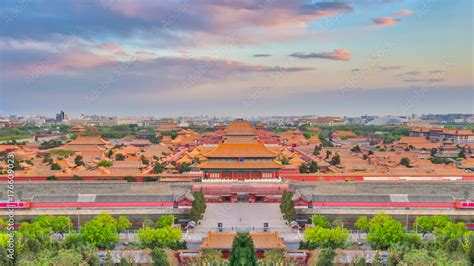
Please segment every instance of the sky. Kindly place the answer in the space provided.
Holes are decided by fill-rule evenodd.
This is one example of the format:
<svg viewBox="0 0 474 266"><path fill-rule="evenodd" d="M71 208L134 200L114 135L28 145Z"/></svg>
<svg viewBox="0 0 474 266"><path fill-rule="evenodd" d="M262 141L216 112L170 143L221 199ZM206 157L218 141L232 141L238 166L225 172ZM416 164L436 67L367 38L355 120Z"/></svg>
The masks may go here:
<svg viewBox="0 0 474 266"><path fill-rule="evenodd" d="M367 0L345 1L273 0L141 0L85 0L79 1L51 0L5 0L0 2L0 115L52 115L62 110L71 115L92 114L127 116L154 116L163 117L208 115L242 117L277 115L318 115L357 116L366 114L379 115L404 115L428 113L474 113L473 32L473 0Z"/></svg>

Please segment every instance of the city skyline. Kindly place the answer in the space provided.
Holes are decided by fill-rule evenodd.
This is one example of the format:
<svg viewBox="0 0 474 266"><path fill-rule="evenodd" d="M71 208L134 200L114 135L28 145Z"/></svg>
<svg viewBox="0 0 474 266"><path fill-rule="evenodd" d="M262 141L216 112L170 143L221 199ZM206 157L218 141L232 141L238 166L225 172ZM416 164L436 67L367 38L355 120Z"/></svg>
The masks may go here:
<svg viewBox="0 0 474 266"><path fill-rule="evenodd" d="M281 115L327 115L342 116L379 115L406 115L428 113L474 113L473 105L474 95L472 73L472 1L302 1L246 1L237 3L230 1L109 1L5 2L0 15L3 25L0 30L0 63L2 67L0 99L0 115L56 114L60 109L72 114L91 113L121 116L153 116L166 117L208 115L242 117Z"/></svg>

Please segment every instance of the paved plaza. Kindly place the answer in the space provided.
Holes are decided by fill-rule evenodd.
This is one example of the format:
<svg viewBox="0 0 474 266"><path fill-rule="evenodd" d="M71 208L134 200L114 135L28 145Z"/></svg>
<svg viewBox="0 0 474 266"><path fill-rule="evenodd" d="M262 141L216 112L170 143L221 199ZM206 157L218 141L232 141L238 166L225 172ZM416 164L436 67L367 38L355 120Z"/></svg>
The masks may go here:
<svg viewBox="0 0 474 266"><path fill-rule="evenodd" d="M205 214L199 225L184 237L188 240L197 240L208 234L208 231L218 231L218 223L222 223L222 231L264 231L264 223L268 223L268 227L270 231L278 231L281 236L287 241L298 241L303 236L297 233L292 231L283 218L278 203L208 203Z"/></svg>
<svg viewBox="0 0 474 266"><path fill-rule="evenodd" d="M275 229L287 229L288 227L285 223L280 211L279 204L267 203L214 203L216 204L209 203L207 206L206 212L202 221L199 227L203 229L210 228L216 229L219 223L221 223L225 230L233 229L246 230L244 231L263 229L264 223L268 223L268 227Z"/></svg>

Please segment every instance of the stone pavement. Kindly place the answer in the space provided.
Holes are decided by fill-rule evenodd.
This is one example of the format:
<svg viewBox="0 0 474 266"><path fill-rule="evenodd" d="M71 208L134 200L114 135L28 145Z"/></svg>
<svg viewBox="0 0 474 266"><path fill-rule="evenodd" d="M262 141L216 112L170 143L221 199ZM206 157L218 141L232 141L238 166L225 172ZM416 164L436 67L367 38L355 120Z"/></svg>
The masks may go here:
<svg viewBox="0 0 474 266"><path fill-rule="evenodd" d="M269 231L278 231L280 235L287 241L299 241L303 235L293 231L286 223L282 216L278 203L208 203L205 214L199 225L185 236L185 239L192 241L198 241L207 235L208 231L218 231L218 223L222 223L222 231L264 231L264 223L268 223Z"/></svg>

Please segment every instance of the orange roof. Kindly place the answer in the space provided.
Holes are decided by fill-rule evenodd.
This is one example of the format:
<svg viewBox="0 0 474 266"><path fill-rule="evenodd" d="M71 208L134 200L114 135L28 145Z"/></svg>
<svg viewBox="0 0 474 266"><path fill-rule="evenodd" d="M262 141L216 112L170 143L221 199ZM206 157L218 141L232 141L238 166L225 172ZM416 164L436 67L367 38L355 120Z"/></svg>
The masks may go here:
<svg viewBox="0 0 474 266"><path fill-rule="evenodd" d="M474 158L466 158L468 159L463 159L461 162L463 167L466 168L473 168L474 166Z"/></svg>
<svg viewBox="0 0 474 266"><path fill-rule="evenodd" d="M424 143L428 142L426 138L424 137L401 137L399 141L397 142L400 143L412 144L417 143Z"/></svg>
<svg viewBox="0 0 474 266"><path fill-rule="evenodd" d="M237 161L219 161L211 160L213 161L209 161L203 162L200 166L201 169L279 169L283 166L273 161L251 161L245 160L241 162Z"/></svg>
<svg viewBox="0 0 474 266"><path fill-rule="evenodd" d="M224 141L224 143L231 144L242 144L255 143L257 142L255 138L256 137L250 136L244 136L242 137L230 137Z"/></svg>
<svg viewBox="0 0 474 266"><path fill-rule="evenodd" d="M230 123L226 129L226 134L229 135L255 135L255 130L251 123L245 120L238 119L240 120L235 120Z"/></svg>
<svg viewBox="0 0 474 266"><path fill-rule="evenodd" d="M83 136L79 135L76 139L66 144L67 145L104 145L109 144L108 142L103 139L99 136Z"/></svg>
<svg viewBox="0 0 474 266"><path fill-rule="evenodd" d="M87 131L86 128L81 125L77 125L75 126L72 128L71 128L70 132L73 133L82 133Z"/></svg>
<svg viewBox="0 0 474 266"><path fill-rule="evenodd" d="M214 150L203 155L210 158L242 158L240 157L247 158L275 158L276 154L267 149L264 145L265 144L257 143L235 144L223 143L217 146Z"/></svg>
<svg viewBox="0 0 474 266"><path fill-rule="evenodd" d="M467 130L451 129L444 129L443 132L444 134L457 135L469 136L474 135L472 131L471 130Z"/></svg>
<svg viewBox="0 0 474 266"><path fill-rule="evenodd" d="M278 232L274 231L272 232L251 232L249 233L252 238L255 249L265 250L272 249L287 249L283 239L279 236ZM237 233L235 232L208 232L208 236L203 238L201 249L231 249L233 241Z"/></svg>

